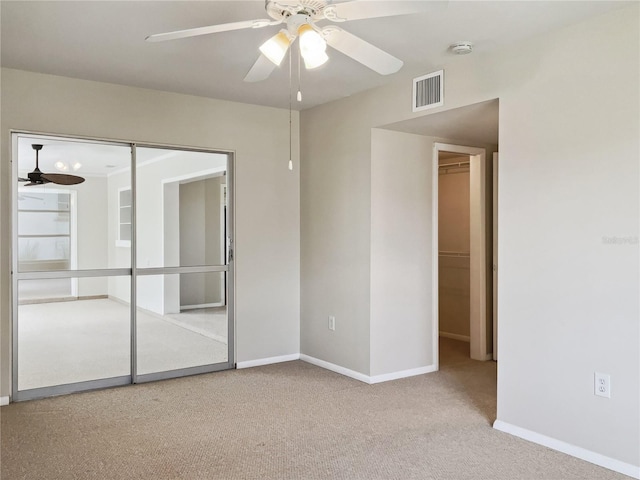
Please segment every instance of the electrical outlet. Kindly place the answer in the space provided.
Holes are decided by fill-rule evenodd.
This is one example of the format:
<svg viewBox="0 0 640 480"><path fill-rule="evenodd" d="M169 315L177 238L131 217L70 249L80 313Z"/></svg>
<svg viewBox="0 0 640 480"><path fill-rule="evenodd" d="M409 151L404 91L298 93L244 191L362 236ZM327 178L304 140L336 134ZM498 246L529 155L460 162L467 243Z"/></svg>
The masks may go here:
<svg viewBox="0 0 640 480"><path fill-rule="evenodd" d="M595 372L594 379L594 394L601 397L611 398L611 386L610 375L602 373Z"/></svg>
<svg viewBox="0 0 640 480"><path fill-rule="evenodd" d="M335 331L335 316L331 315L328 318L328 329L334 331Z"/></svg>

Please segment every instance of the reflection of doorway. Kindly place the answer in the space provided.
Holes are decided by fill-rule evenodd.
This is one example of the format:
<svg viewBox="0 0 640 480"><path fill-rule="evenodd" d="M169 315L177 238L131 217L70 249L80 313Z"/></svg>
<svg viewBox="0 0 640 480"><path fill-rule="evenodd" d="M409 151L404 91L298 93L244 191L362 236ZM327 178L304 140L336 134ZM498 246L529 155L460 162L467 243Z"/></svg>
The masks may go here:
<svg viewBox="0 0 640 480"><path fill-rule="evenodd" d="M224 206L219 203L224 198L222 194L226 178L223 174L209 178L181 183L179 187L179 199L180 265L193 266L222 264L226 261L223 253L226 242L226 233L224 213ZM180 280L180 311L225 306L223 276L207 276L195 274Z"/></svg>
<svg viewBox="0 0 640 480"><path fill-rule="evenodd" d="M227 256L222 255L222 247L227 241L227 221L226 216L224 230L221 226L220 191L223 185L226 189L226 167L215 167L207 170L200 170L187 174L162 180L162 222L163 226L162 265L166 267L195 267L209 265L226 265ZM185 310L226 305L226 298L210 291L220 292L226 285L226 272L223 271L224 282L217 277L195 273L182 279L178 276L161 279L163 294L161 304L148 304L144 307L159 314L175 314Z"/></svg>
<svg viewBox="0 0 640 480"><path fill-rule="evenodd" d="M486 177L487 167L484 149L436 143L434 150L434 222L437 232L438 249L434 252L434 262L443 276L435 282L434 297L439 297L443 293L445 300L444 310L450 317L444 317L444 327L458 329L459 333L449 331L449 338L458 341L466 340L466 331L464 323L469 319L469 328L468 333L470 358L477 360L487 360L491 358L492 326L487 319L487 306L492 304L487 298L487 292L491 292L491 287L487 283L487 220ZM448 170L459 177L449 177L447 188L463 183L468 178L468 210L463 209L460 191L457 198L455 192L446 192L453 198L454 206L448 205L450 216L455 210L460 214L462 222L467 223L456 228L441 222L439 207L441 170ZM468 318L464 314L467 279L468 278ZM442 248L439 244L440 239L446 242L443 246L451 249ZM438 332L442 330L438 313ZM454 164L440 169L440 164ZM447 152L440 161L441 152ZM440 282L441 278L446 281L441 286ZM443 236L439 235L443 227ZM468 166L468 177L465 171ZM444 270L439 269L442 263ZM466 272L468 262L468 276Z"/></svg>

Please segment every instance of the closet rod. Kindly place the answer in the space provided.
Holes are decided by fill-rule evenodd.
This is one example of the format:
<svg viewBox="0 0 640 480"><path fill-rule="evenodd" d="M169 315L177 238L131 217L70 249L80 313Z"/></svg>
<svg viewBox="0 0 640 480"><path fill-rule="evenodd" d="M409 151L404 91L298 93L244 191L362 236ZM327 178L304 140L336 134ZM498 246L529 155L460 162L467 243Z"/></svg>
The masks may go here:
<svg viewBox="0 0 640 480"><path fill-rule="evenodd" d="M463 161L465 162L461 162L444 164L439 165L438 168L455 167L459 167L463 166L470 165L470 161Z"/></svg>

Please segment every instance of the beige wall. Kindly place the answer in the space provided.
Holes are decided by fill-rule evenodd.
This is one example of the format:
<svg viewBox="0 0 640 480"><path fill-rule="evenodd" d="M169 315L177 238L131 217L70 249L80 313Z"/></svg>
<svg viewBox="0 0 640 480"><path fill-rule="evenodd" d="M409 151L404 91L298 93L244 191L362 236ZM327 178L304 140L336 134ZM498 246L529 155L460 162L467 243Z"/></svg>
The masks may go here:
<svg viewBox="0 0 640 480"><path fill-rule="evenodd" d="M107 222L107 181L103 178L92 178L90 184L86 182L68 188L77 191L77 226L78 269L104 268L108 263L108 249L107 240L109 236L109 226ZM103 295L107 294L107 278L83 278L78 280L78 296L86 296Z"/></svg>
<svg viewBox="0 0 640 480"><path fill-rule="evenodd" d="M639 201L639 110L638 4L621 9L490 55L454 56L445 68L445 105L427 114L498 98L500 102L500 145L499 252L501 264L499 283L500 351L497 419L501 421L631 465L640 465L638 444L640 391L638 243ZM411 78L400 78L391 85L302 112L301 225L301 352L367 375L376 361L367 355L372 348L371 276L370 265L378 260L371 257L372 173L371 129L418 116L410 111ZM609 401L593 395L593 372L611 373L615 392ZM325 315L337 313L337 331L328 334ZM393 352L401 352L404 347L401 335L387 344ZM606 242L607 237L631 238L627 243ZM606 100L596 100L606 85ZM411 361L418 365L419 351ZM433 318L423 319L431 327Z"/></svg>
<svg viewBox="0 0 640 480"><path fill-rule="evenodd" d="M230 150L236 153L235 194L236 254L236 305L237 361L244 361L299 353L299 170L287 170L289 154L289 112L283 110L109 84L3 69L1 79L1 120L0 221L2 232L0 239L0 344L0 396L9 395L10 383L10 252L10 211L9 207L10 151L9 133L11 129ZM294 112L293 164L298 165L298 114Z"/></svg>
<svg viewBox="0 0 640 480"><path fill-rule="evenodd" d="M374 376L427 367L433 365L433 333L427 320L433 307L432 292L432 258L431 254L432 236L432 162L434 138L379 129L374 129L372 133L371 174L371 304L370 331L371 338L370 375Z"/></svg>
<svg viewBox="0 0 640 480"><path fill-rule="evenodd" d="M301 112L301 144L300 189L305 193L301 197L301 265L303 282L301 286L301 353L368 375L370 363L369 291L370 273L370 238L371 140L370 125L362 123L361 101L354 98ZM327 327L327 315L336 315L336 328L333 333Z"/></svg>

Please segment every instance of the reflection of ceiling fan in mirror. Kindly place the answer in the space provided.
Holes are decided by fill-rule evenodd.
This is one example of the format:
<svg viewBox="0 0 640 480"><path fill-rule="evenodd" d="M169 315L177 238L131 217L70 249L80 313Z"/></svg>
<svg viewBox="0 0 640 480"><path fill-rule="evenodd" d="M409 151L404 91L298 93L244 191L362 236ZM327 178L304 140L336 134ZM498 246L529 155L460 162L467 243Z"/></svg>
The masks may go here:
<svg viewBox="0 0 640 480"><path fill-rule="evenodd" d="M42 185L48 183L52 183L62 185L73 185L81 183L85 181L85 179L76 175L53 173L44 173L39 170L39 152L44 146L40 144L33 144L32 147L36 153L36 168L30 173L28 173L28 178L18 178L18 181L23 182L29 182L24 185L27 186Z"/></svg>
<svg viewBox="0 0 640 480"><path fill-rule="evenodd" d="M259 48L261 55L243 80L250 83L267 79L276 66L280 65L291 45L298 37L300 53L307 69L315 68L327 62L326 46L328 45L382 75L396 73L404 63L399 59L358 37L334 25L320 27L315 23L322 20L339 22L411 14L428 11L438 4L443 4L447 2L415 1L361 1L353 0L335 4L330 0L265 0L265 9L271 19L261 19L222 24L147 36L147 41L156 42L242 29L257 28L285 24L284 28L268 40Z"/></svg>

